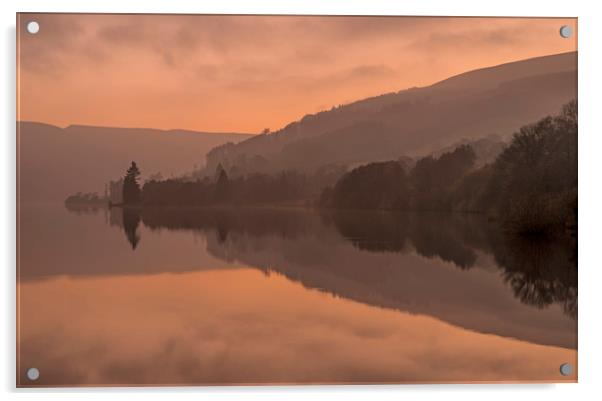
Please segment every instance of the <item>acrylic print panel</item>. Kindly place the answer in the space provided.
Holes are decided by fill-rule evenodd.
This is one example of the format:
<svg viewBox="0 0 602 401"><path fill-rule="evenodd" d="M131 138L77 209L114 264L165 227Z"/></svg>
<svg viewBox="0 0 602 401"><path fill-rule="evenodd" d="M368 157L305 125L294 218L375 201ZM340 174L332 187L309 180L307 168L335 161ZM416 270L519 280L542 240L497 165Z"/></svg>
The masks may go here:
<svg viewBox="0 0 602 401"><path fill-rule="evenodd" d="M577 380L577 19L64 14L18 14L18 284L17 386L74 386L534 382L573 382Z"/></svg>

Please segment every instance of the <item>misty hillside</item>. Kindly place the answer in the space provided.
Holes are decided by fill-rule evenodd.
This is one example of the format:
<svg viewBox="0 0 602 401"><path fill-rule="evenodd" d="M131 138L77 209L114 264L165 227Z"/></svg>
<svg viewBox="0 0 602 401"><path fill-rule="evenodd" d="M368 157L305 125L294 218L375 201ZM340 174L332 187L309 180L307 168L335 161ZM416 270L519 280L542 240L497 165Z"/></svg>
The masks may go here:
<svg viewBox="0 0 602 401"><path fill-rule="evenodd" d="M18 129L19 198L24 201L63 201L68 195L78 192L103 192L105 183L110 179L116 179L122 177L132 160L136 161L142 170L143 178L151 174L160 172L166 177L183 174L204 163L205 155L211 148L229 142L240 142L250 135L233 133L209 133L179 130L170 130L115 128L72 125L64 129L47 124L32 122L18 122Z"/></svg>
<svg viewBox="0 0 602 401"><path fill-rule="evenodd" d="M459 142L496 135L505 140L521 126L558 112L561 106L576 97L577 81L577 53L566 53L519 61L464 73L424 88L414 88L362 100L305 117L273 133L258 135L237 144L221 145L207 154L207 174L212 173L220 162L230 172L272 172L284 169L298 169L304 171L313 171L322 166L331 164L351 166L369 162L399 159L402 155L414 157L431 153Z"/></svg>
<svg viewBox="0 0 602 401"><path fill-rule="evenodd" d="M445 153L452 152L458 147L462 145L467 145L471 147L475 154L475 167L480 167L486 164L494 162L497 157L504 149L509 144L503 140L499 135L489 135L484 137L476 139L463 139L429 154L434 158L438 158Z"/></svg>

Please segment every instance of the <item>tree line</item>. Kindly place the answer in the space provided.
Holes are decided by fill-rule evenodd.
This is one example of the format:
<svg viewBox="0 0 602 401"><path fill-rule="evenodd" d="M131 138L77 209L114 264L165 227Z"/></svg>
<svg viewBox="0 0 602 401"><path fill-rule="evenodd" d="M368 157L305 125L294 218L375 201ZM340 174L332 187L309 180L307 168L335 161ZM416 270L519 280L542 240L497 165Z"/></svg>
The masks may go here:
<svg viewBox="0 0 602 401"><path fill-rule="evenodd" d="M359 209L433 211L465 211L486 213L493 218L498 219L507 230L523 234L543 233L548 234L567 231L576 232L577 214L577 101L571 101L563 107L559 115L544 118L537 122L523 127L513 135L512 141L492 163L475 169L475 153L469 145L463 145L438 157L427 156L417 161L411 169L396 161L372 163L357 168L344 175L332 188L327 188L322 192L319 203L321 207L340 209Z"/></svg>
<svg viewBox="0 0 602 401"><path fill-rule="evenodd" d="M293 202L302 200L309 196L311 186L307 177L303 174L293 171L284 171L277 175L257 174L231 179L221 165L218 165L214 179L207 177L193 181L180 179L154 180L147 181L142 187L141 198L145 205L162 206L200 206L266 204Z"/></svg>
<svg viewBox="0 0 602 401"><path fill-rule="evenodd" d="M462 145L437 157L429 156L419 159L413 166L404 160L370 163L346 172L334 169L324 169L312 175L289 170L272 175L260 173L230 177L221 164L217 166L214 177L198 178L194 180L179 178L164 179L155 177L139 185L140 170L134 161L123 179L123 205L194 206L280 204L313 205L321 208L344 209L413 211L456 211L484 213L500 221L507 230L522 233L551 233L563 231L576 231L577 217L577 102L571 100L558 115L547 117L524 127L514 134L511 142L492 163L477 168L475 152L470 145Z"/></svg>
<svg viewBox="0 0 602 401"><path fill-rule="evenodd" d="M311 205L311 200L317 198L324 187L332 184L346 171L338 166L324 166L312 174L306 174L291 170L282 171L277 174L254 173L245 175L229 174L219 163L213 177L184 177L164 179L159 175L151 176L144 184L139 183L140 171L137 164L133 162L123 179L111 184L111 198L115 197L112 190L118 190L121 201L112 203L114 205L137 206L211 206L281 204L305 206Z"/></svg>

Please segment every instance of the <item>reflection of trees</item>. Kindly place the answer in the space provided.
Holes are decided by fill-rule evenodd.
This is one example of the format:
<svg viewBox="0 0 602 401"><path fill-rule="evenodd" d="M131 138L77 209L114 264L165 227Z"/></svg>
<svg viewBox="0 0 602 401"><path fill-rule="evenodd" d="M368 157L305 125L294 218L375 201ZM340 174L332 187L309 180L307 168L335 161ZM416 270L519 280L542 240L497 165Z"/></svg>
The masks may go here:
<svg viewBox="0 0 602 401"><path fill-rule="evenodd" d="M152 230L164 228L170 230L216 231L218 239L222 242L226 240L230 232L244 233L254 237L260 237L272 235L291 239L307 235L310 230L308 226L312 223L307 217L307 212L292 210L284 211L271 209L257 208L193 208L189 209L183 208L144 208L141 215L143 223Z"/></svg>
<svg viewBox="0 0 602 401"><path fill-rule="evenodd" d="M419 254L429 258L438 257L443 260L454 264L461 269L467 269L473 267L476 261L476 254L466 243L466 226L468 222L466 218L454 218L454 216L447 214L424 214L420 215L413 215L410 227L410 235L412 243Z"/></svg>
<svg viewBox="0 0 602 401"><path fill-rule="evenodd" d="M359 249L377 252L399 252L403 250L407 238L408 222L408 215L404 213L370 212L344 212L340 211L322 215L325 222L332 221L342 236Z"/></svg>
<svg viewBox="0 0 602 401"><path fill-rule="evenodd" d="M114 207L110 208L109 225L116 225L122 228L131 247L135 250L140 240L140 236L138 232L138 228L140 223L140 209L127 207Z"/></svg>
<svg viewBox="0 0 602 401"><path fill-rule="evenodd" d="M101 211L106 211L107 207L106 204L83 204L65 203L65 207L69 212L74 213L80 215L86 215L95 214Z"/></svg>
<svg viewBox="0 0 602 401"><path fill-rule="evenodd" d="M450 262L463 269L471 268L477 261L476 250L492 253L498 265L502 269L505 281L512 289L516 297L526 304L542 308L555 303L561 304L566 314L575 318L577 313L577 279L576 242L572 239L553 239L538 237L525 237L517 235L502 235L498 225L476 216L468 216L441 213L405 214L361 212L351 213L336 212L331 218L341 235L359 249L376 252L401 252L409 239L418 254L428 258L439 258L444 261Z"/></svg>
<svg viewBox="0 0 602 401"><path fill-rule="evenodd" d="M517 298L527 304L542 308L555 303L561 304L565 313L573 318L577 317L577 273L576 242L570 239L562 240L553 240L535 237L504 236L497 241L493 242L493 250L496 261L503 270L504 279L509 284Z"/></svg>
<svg viewBox="0 0 602 401"><path fill-rule="evenodd" d="M121 227L125 233L128 241L133 249L135 250L140 240L140 236L138 232L138 227L140 223L140 209L125 207L114 207L108 208L105 206L91 207L93 206L86 206L66 205L67 211L81 215L84 214L92 214L104 211L109 225Z"/></svg>
<svg viewBox="0 0 602 401"><path fill-rule="evenodd" d="M469 219L461 218L454 218L451 214L370 212L334 212L324 215L324 221L333 221L340 234L359 249L376 252L401 252L409 239L417 252L424 257L431 258L437 257L445 261L450 262L463 269L472 267L476 260L476 254L466 243L465 237L471 232L467 228Z"/></svg>
<svg viewBox="0 0 602 401"><path fill-rule="evenodd" d="M357 274L356 279L366 285L382 281L374 268L366 270L364 265L355 270L347 263L333 259L333 255L324 248L323 241L348 241L368 257L370 253L381 254L411 251L410 243L417 253L427 258L439 258L464 270L476 264L478 251L492 254L516 297L526 304L542 308L554 303L561 303L566 314L575 318L577 311L577 286L576 247L575 242L501 235L497 224L475 216L451 214L368 212L323 212L319 219L315 214L297 210L251 209L230 209L226 208L206 209L152 208L112 208L111 221L123 220L121 225L134 250L139 242L138 227L140 220L152 230L158 229L202 231L215 237L217 247L231 247L234 240L242 251L255 247L267 253L256 258L255 265L271 264L272 260L258 263L270 253L259 240L273 238L295 241L303 246L302 254L312 256L312 266L326 266L330 272L344 275ZM285 259L299 257L300 249L286 248L281 250ZM212 252L217 257L235 257L236 248L227 248L228 252ZM322 287L330 284L315 282L311 286ZM279 270L279 266L273 264L272 269Z"/></svg>
<svg viewBox="0 0 602 401"><path fill-rule="evenodd" d="M138 233L138 228L140 221L140 214L139 210L125 207L123 210L123 226L125 234L133 249L135 249L140 241L140 237Z"/></svg>

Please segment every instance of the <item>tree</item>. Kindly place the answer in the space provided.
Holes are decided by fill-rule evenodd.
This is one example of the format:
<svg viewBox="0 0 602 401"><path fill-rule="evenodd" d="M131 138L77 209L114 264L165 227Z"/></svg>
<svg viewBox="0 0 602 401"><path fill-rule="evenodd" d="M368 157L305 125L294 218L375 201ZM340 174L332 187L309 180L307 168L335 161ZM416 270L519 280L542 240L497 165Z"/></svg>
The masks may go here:
<svg viewBox="0 0 602 401"><path fill-rule="evenodd" d="M226 201L228 197L229 193L229 180L228 176L226 172L220 163L216 169L215 178L215 195L217 201Z"/></svg>
<svg viewBox="0 0 602 401"><path fill-rule="evenodd" d="M560 116L547 117L535 123L523 127L514 135L511 143L498 157L493 166L493 174L489 184L489 191L494 195L489 197L496 200L495 209L508 230L524 234L534 234L560 232L569 227L576 227L577 195L577 103L573 101L565 105Z"/></svg>
<svg viewBox="0 0 602 401"><path fill-rule="evenodd" d="M147 181L162 181L164 180L163 175L159 172L152 174L148 177ZM196 166L195 169L196 171Z"/></svg>
<svg viewBox="0 0 602 401"><path fill-rule="evenodd" d="M225 170L222 164L220 163L218 163L214 175L214 182L216 183L221 179L223 179L223 176L221 175L225 174Z"/></svg>
<svg viewBox="0 0 602 401"><path fill-rule="evenodd" d="M132 161L131 165L128 169L124 178L123 183L123 204L135 204L140 202L141 198L141 193L140 186L138 182L138 179L140 175L140 171L134 161Z"/></svg>
<svg viewBox="0 0 602 401"><path fill-rule="evenodd" d="M448 210L452 208L450 196L453 191L473 168L476 158L474 151L470 145L462 145L449 152L444 153L438 158L428 156L417 161L410 173L410 180L412 184L414 194L413 201L413 208L427 210Z"/></svg>
<svg viewBox="0 0 602 401"><path fill-rule="evenodd" d="M409 193L406 173L400 163L393 161L379 162L361 166L342 176L335 186L333 190L323 194L323 201L332 203L323 206L346 209L367 209L398 210L407 209Z"/></svg>

